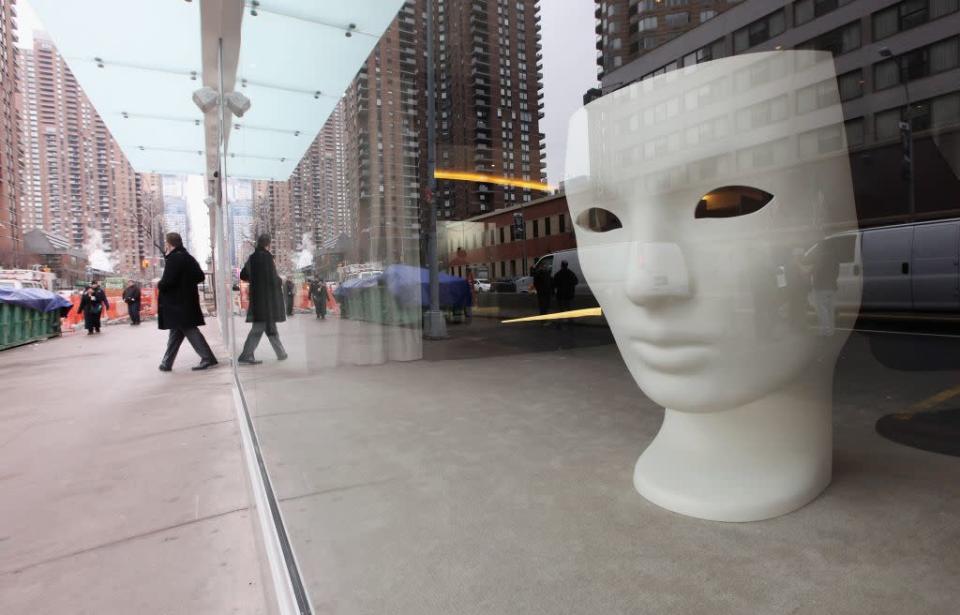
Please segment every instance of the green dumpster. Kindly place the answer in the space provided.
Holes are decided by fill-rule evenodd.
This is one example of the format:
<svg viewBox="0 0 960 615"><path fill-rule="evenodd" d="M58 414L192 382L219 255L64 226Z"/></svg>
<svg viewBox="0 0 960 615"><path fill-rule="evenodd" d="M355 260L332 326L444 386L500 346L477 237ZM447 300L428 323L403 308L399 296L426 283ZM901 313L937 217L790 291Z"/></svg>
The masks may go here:
<svg viewBox="0 0 960 615"><path fill-rule="evenodd" d="M36 341L61 335L61 323L59 310L44 312L12 304L0 303L0 350L2 350Z"/></svg>

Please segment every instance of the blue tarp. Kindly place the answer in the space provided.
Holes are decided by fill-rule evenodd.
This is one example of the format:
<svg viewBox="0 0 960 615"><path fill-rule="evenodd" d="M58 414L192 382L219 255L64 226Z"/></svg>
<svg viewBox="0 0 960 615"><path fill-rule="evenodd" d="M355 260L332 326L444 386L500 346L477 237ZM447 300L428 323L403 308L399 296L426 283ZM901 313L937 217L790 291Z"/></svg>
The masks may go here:
<svg viewBox="0 0 960 615"><path fill-rule="evenodd" d="M337 299L348 298L365 288L380 286L386 286L398 305L405 308L418 307L426 308L429 304L429 273L427 269L406 265L389 265L382 274L364 279L354 278L340 284L334 294ZM461 308L472 305L472 294L469 284L465 279L440 272L440 307L445 308Z"/></svg>
<svg viewBox="0 0 960 615"><path fill-rule="evenodd" d="M0 303L12 304L44 312L48 312L64 308L72 308L72 303L59 295L46 290L33 288L16 289L1 287L0 292Z"/></svg>
<svg viewBox="0 0 960 615"><path fill-rule="evenodd" d="M382 276L386 285L400 306L409 307L416 305L425 307L429 306L429 273L427 269L400 264L388 266ZM440 304L441 308L462 308L472 305L472 293L468 282L462 278L441 272L439 276Z"/></svg>

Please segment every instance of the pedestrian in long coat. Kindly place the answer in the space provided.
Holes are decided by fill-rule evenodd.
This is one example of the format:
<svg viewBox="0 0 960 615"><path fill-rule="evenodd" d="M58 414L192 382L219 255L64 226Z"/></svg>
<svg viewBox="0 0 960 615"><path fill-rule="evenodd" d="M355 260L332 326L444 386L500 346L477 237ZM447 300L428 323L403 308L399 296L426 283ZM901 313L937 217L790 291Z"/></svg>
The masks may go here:
<svg viewBox="0 0 960 615"><path fill-rule="evenodd" d="M95 332L100 334L101 324L101 319L104 311L109 309L109 302L99 283L95 281L92 285L85 288L78 306L78 312L83 314L84 318L84 324L89 336Z"/></svg>
<svg viewBox="0 0 960 615"><path fill-rule="evenodd" d="M131 280L123 293L122 298L127 305L131 325L139 325L141 321L140 317L141 301L141 291L140 287L135 281Z"/></svg>
<svg viewBox="0 0 960 615"><path fill-rule="evenodd" d="M170 371L180 347L185 337L201 358L201 362L192 370L203 370L219 364L203 335L197 328L205 324L199 298L198 285L205 280L205 275L197 260L184 249L181 236L172 232L166 234L166 249L164 273L157 286L159 291L158 308L158 329L169 331L167 348L159 367L160 371Z"/></svg>
<svg viewBox="0 0 960 615"><path fill-rule="evenodd" d="M323 320L327 312L328 290L323 279L311 281L309 289L311 300L314 304L316 313L316 317Z"/></svg>
<svg viewBox="0 0 960 615"><path fill-rule="evenodd" d="M281 279L277 273L274 257L269 250L271 239L269 235L263 234L258 237L255 250L249 257L240 273L240 279L249 283L249 304L246 321L253 324L238 359L239 364L258 364L263 362L254 358L254 353L265 332L279 360L285 360L287 356L279 337L276 323L286 321L284 296Z"/></svg>

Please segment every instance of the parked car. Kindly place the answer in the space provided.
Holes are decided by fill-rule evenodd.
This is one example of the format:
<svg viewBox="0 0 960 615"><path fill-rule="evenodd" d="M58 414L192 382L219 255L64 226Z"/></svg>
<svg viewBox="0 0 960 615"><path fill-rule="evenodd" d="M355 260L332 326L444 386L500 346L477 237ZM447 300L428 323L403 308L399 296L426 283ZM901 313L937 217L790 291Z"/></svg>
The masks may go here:
<svg viewBox="0 0 960 615"><path fill-rule="evenodd" d="M521 276L514 279L514 283L516 287L516 292L521 293L534 293L535 291L533 284L533 276Z"/></svg>
<svg viewBox="0 0 960 615"><path fill-rule="evenodd" d="M474 280L474 287L477 292L490 292L492 288L492 285L489 279L485 278L478 278Z"/></svg>
<svg viewBox="0 0 960 615"><path fill-rule="evenodd" d="M44 287L40 282L11 279L0 279L0 287L16 289L32 288L43 289Z"/></svg>

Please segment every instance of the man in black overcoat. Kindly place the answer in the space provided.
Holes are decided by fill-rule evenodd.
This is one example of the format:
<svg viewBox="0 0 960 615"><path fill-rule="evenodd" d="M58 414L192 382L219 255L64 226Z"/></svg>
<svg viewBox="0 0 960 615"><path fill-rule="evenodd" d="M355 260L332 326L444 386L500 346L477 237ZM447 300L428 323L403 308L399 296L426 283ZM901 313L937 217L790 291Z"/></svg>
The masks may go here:
<svg viewBox="0 0 960 615"><path fill-rule="evenodd" d="M160 330L169 330L167 349L159 367L160 371L171 371L177 354L184 338L188 340L193 348L201 358L201 362L191 369L196 370L204 370L219 363L198 327L205 324L199 300L198 285L205 280L205 275L198 262L184 248L181 236L177 232L166 233L166 244L165 265L162 277L157 286L159 291L158 310L158 325Z"/></svg>
<svg viewBox="0 0 960 615"><path fill-rule="evenodd" d="M127 304L131 325L139 325L141 321L140 317L141 301L141 290L138 284L134 280L130 280L122 296L123 301Z"/></svg>
<svg viewBox="0 0 960 615"><path fill-rule="evenodd" d="M287 355L278 335L276 323L286 321L285 306L281 279L277 273L273 255L269 250L271 240L269 235L263 234L258 237L255 250L249 257L240 274L240 279L249 283L249 303L246 321L252 323L252 327L248 335L241 353L238 358L239 363L252 365L263 362L254 358L254 353L265 332L279 360L285 360Z"/></svg>

